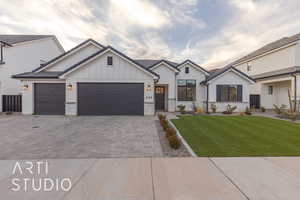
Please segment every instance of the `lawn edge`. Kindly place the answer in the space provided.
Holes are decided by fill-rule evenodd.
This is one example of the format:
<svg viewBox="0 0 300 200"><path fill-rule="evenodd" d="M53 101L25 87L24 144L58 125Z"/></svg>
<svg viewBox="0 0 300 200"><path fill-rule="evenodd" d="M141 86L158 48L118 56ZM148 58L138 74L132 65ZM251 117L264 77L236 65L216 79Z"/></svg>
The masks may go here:
<svg viewBox="0 0 300 200"><path fill-rule="evenodd" d="M172 122L170 119L167 119L167 120L172 127L173 128L176 130L176 133L179 138L184 146L185 146L188 151L192 157L198 157L197 155L192 149L186 141L182 136L177 128Z"/></svg>

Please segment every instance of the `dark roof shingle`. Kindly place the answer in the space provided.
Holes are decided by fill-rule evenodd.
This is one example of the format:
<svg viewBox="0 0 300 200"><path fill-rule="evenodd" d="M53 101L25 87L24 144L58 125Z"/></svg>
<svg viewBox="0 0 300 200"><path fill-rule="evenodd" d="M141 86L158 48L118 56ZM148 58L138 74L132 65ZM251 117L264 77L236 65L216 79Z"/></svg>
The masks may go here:
<svg viewBox="0 0 300 200"><path fill-rule="evenodd" d="M24 42L36 40L52 37L56 37L53 35L0 35L0 41L3 41L9 44L14 44Z"/></svg>

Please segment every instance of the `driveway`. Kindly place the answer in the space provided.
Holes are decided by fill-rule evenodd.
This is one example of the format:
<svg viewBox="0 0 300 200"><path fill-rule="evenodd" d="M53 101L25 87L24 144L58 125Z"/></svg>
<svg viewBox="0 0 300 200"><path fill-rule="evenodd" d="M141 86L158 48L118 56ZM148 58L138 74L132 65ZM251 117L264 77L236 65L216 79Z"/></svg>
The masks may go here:
<svg viewBox="0 0 300 200"><path fill-rule="evenodd" d="M162 152L155 124L155 117L151 116L103 116L75 117L53 116L9 116L0 118L0 159L47 159L54 158L58 159L65 158L97 158L120 157L158 157L162 156Z"/></svg>

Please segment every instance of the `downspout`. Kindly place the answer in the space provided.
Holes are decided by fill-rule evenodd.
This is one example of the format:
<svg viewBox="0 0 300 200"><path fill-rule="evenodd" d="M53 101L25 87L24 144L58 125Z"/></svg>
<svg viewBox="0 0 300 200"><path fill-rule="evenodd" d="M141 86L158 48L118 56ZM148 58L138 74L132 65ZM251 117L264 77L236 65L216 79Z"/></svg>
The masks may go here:
<svg viewBox="0 0 300 200"><path fill-rule="evenodd" d="M297 110L297 76L295 74L291 74L294 78L294 112L298 111Z"/></svg>
<svg viewBox="0 0 300 200"><path fill-rule="evenodd" d="M206 84L207 89L206 102L206 109L208 115L209 112L209 101L208 103L209 97L209 83Z"/></svg>

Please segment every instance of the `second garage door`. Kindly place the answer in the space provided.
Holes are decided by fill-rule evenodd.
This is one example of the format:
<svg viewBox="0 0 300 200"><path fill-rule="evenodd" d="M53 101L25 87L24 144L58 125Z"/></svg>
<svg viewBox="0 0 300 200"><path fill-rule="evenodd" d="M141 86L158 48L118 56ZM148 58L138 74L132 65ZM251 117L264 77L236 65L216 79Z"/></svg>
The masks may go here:
<svg viewBox="0 0 300 200"><path fill-rule="evenodd" d="M78 83L78 115L144 115L144 84L140 83Z"/></svg>

